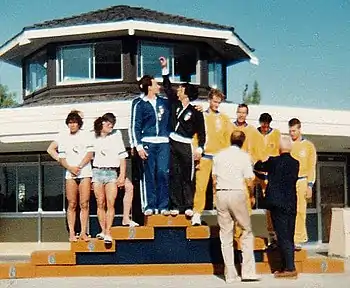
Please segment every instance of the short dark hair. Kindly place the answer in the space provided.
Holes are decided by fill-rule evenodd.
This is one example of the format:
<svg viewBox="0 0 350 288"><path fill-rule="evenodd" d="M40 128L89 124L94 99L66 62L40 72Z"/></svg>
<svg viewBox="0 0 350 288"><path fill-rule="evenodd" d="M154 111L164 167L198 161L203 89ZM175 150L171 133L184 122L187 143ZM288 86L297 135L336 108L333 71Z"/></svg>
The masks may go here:
<svg viewBox="0 0 350 288"><path fill-rule="evenodd" d="M106 113L102 116L97 118L94 122L94 130L96 137L100 137L101 135L102 128L103 126L103 122L109 122L113 124L113 126L114 126L116 122L116 118L114 114L109 112L107 113Z"/></svg>
<svg viewBox="0 0 350 288"><path fill-rule="evenodd" d="M221 90L217 89L211 89L208 95L208 99L211 99L209 100L213 99L214 95L215 96L221 99L221 101L224 101L225 100L225 96Z"/></svg>
<svg viewBox="0 0 350 288"><path fill-rule="evenodd" d="M79 129L83 126L83 122L82 118L79 114L79 111L71 111L67 116L65 122L68 127L69 122L70 123L77 123L79 127Z"/></svg>
<svg viewBox="0 0 350 288"><path fill-rule="evenodd" d="M298 125L298 128L301 128L301 124L300 120L296 118L291 118L293 119L290 119L288 123L289 127L294 127L292 126Z"/></svg>
<svg viewBox="0 0 350 288"><path fill-rule="evenodd" d="M193 101L197 99L199 94L198 87L187 82L180 85L185 88L185 92L184 90L185 95L187 95L190 101Z"/></svg>
<svg viewBox="0 0 350 288"><path fill-rule="evenodd" d="M269 123L269 125L272 121L272 118L270 114L268 113L262 113L259 118L259 122L262 123Z"/></svg>
<svg viewBox="0 0 350 288"><path fill-rule="evenodd" d="M247 110L247 114L249 114L249 109L247 104L243 103L239 104L238 103L237 112L239 108L246 108Z"/></svg>
<svg viewBox="0 0 350 288"><path fill-rule="evenodd" d="M234 145L239 147L240 148L242 147L244 142L246 138L245 133L241 131L237 130L236 130L232 132L231 137L231 145Z"/></svg>
<svg viewBox="0 0 350 288"><path fill-rule="evenodd" d="M146 95L148 95L148 87L152 86L152 80L155 78L152 76L148 75L144 75L138 82L139 87L140 91L144 93Z"/></svg>

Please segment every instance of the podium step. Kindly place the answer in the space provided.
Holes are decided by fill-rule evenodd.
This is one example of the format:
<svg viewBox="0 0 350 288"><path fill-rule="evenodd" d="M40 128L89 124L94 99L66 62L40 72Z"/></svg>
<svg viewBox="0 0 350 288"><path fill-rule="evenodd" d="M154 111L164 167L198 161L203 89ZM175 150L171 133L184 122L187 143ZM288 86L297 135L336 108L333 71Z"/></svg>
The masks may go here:
<svg viewBox="0 0 350 288"><path fill-rule="evenodd" d="M149 216L145 216L145 226L152 227L186 227L191 226L191 221L184 215L171 216L171 215L167 216L161 215L153 215Z"/></svg>
<svg viewBox="0 0 350 288"><path fill-rule="evenodd" d="M31 255L31 262L32 264L37 266L44 265L75 265L76 263L76 257L74 252L70 251L52 251L48 250L50 251L34 251Z"/></svg>
<svg viewBox="0 0 350 288"><path fill-rule="evenodd" d="M303 269L303 273L343 273L345 272L345 268L344 261L340 259L329 258L323 257L325 258L311 258L305 259L302 263Z"/></svg>
<svg viewBox="0 0 350 288"><path fill-rule="evenodd" d="M0 264L0 279L16 279L27 278L31 278L35 277L35 271L34 266L30 263L8 263L3 264Z"/></svg>
<svg viewBox="0 0 350 288"><path fill-rule="evenodd" d="M265 251L264 253L263 262L280 261L281 257L280 253L278 250L275 250L271 251ZM297 262L302 262L306 260L307 258L307 251L305 250L301 250L299 251L295 251L294 261Z"/></svg>
<svg viewBox="0 0 350 288"><path fill-rule="evenodd" d="M111 231L111 235L114 240L141 240L154 239L154 228L152 227L140 226L138 227L112 227Z"/></svg>
<svg viewBox="0 0 350 288"><path fill-rule="evenodd" d="M80 252L92 253L97 252L106 252L104 253L112 252L116 252L115 241L112 241L112 243L108 245L105 244L103 240L99 240L95 238L91 238L88 242L81 240L76 241L78 242L71 242L71 250L73 253Z"/></svg>

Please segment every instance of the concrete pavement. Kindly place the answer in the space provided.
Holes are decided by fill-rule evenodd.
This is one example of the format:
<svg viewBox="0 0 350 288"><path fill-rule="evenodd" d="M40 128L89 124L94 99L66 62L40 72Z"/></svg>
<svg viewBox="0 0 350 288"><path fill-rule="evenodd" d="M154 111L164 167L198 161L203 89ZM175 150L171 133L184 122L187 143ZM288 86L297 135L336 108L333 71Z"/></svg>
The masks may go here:
<svg viewBox="0 0 350 288"><path fill-rule="evenodd" d="M136 287L149 288L157 287L176 288L189 287L194 288L199 287L203 288L208 287L212 288L227 287L279 287L290 288L294 287L313 288L326 288L330 287L343 288L348 288L350 284L350 272L342 274L301 274L297 280L281 280L274 279L272 275L263 275L260 282L226 284L223 280L216 276L165 276L157 277L151 276L143 277L103 277L99 278L95 277L59 278L51 278L12 280L0 280L0 288L29 288L33 287L68 288L84 287L103 288L115 287L122 288L132 288Z"/></svg>

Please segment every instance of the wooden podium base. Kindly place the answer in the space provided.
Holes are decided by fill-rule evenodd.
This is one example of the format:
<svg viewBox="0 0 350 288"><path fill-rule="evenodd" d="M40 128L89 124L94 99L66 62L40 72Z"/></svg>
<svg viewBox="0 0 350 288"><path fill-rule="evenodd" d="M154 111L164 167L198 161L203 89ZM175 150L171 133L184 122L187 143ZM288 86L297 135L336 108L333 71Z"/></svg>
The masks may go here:
<svg viewBox="0 0 350 288"><path fill-rule="evenodd" d="M79 241L71 244L70 250L64 251L33 251L29 263L10 263L0 264L0 279L47 277L101 276L167 275L202 275L223 274L224 269L219 236L219 228L215 226L205 226L191 227L188 219L181 215L175 217L171 216L154 215L145 218L146 226L129 228L130 227L112 227L112 233L113 243L107 247L103 241L92 238L89 242ZM308 258L306 250L295 252L295 263L299 273L344 273L344 261L331 258ZM273 273L280 266L280 257L278 251L266 252L266 239L255 237L255 251L256 267L259 274ZM239 267L241 261L240 244L239 239L234 239L236 262Z"/></svg>

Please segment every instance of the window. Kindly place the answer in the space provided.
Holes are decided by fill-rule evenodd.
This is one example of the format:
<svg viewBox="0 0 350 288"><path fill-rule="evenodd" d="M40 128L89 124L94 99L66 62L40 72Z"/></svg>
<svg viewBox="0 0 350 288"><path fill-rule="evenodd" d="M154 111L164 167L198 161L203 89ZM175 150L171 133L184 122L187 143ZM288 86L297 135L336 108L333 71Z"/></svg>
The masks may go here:
<svg viewBox="0 0 350 288"><path fill-rule="evenodd" d="M44 53L40 53L31 58L27 60L25 64L26 74L26 83L25 87L26 91L26 95L30 94L34 92L47 86L47 56L45 51Z"/></svg>
<svg viewBox="0 0 350 288"><path fill-rule="evenodd" d="M0 155L0 218L2 213L38 212L39 208L46 212L64 212L64 181L65 169L59 165L46 154L31 154L11 155ZM41 201L38 200L41 192Z"/></svg>
<svg viewBox="0 0 350 288"><path fill-rule="evenodd" d="M25 212L38 211L38 166L18 166L17 169L17 194L18 212Z"/></svg>
<svg viewBox="0 0 350 288"><path fill-rule="evenodd" d="M0 167L0 212L16 212L16 167Z"/></svg>
<svg viewBox="0 0 350 288"><path fill-rule="evenodd" d="M43 177L43 188L42 203L42 207L43 211L63 211L64 195L63 190L64 192L64 176L65 170L61 166L52 164L43 165L42 173Z"/></svg>
<svg viewBox="0 0 350 288"><path fill-rule="evenodd" d="M58 57L57 74L58 83L70 84L92 82L105 81L122 80L122 51L120 42L112 41L114 42L105 42L89 44L65 46L58 49Z"/></svg>
<svg viewBox="0 0 350 288"><path fill-rule="evenodd" d="M145 42L139 42L138 63L138 77L140 78L144 75L153 75L157 80L161 81L161 69L159 63L159 57L163 56L167 59L169 72L173 82L190 82L196 84L200 84L198 53L196 48L188 45L178 45L164 44Z"/></svg>
<svg viewBox="0 0 350 288"><path fill-rule="evenodd" d="M208 65L209 81L209 85L210 87L218 89L222 91L224 90L223 83L223 66L221 63L217 62L209 62Z"/></svg>

